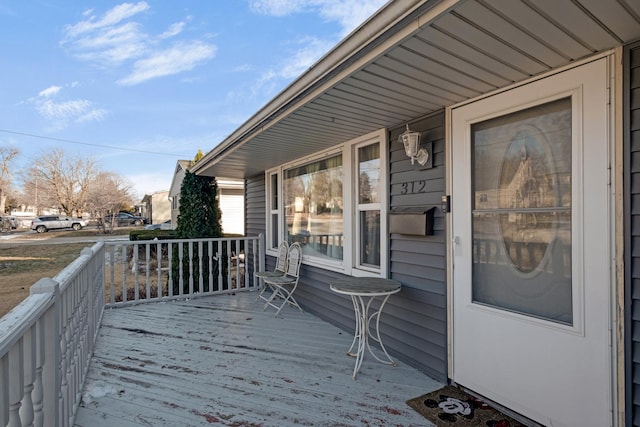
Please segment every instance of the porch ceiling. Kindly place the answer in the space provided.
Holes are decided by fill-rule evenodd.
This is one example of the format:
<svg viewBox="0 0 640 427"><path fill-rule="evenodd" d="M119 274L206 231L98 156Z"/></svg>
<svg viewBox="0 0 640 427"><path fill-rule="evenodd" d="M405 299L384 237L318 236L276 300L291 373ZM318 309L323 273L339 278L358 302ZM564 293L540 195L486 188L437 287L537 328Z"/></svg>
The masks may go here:
<svg viewBox="0 0 640 427"><path fill-rule="evenodd" d="M205 156L192 170L199 174L232 178L243 178L257 175L272 167L316 152L378 129L394 127L468 99L491 92L594 54L640 38L640 0L416 0L409 2L390 2L255 115Z"/></svg>

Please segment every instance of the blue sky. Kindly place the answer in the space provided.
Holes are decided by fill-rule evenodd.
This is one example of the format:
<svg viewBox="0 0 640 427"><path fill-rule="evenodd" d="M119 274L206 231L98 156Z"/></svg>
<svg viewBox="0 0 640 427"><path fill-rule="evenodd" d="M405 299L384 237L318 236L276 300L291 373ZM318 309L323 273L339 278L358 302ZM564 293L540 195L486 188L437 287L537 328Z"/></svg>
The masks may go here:
<svg viewBox="0 0 640 427"><path fill-rule="evenodd" d="M130 182L138 199L147 193L168 189L177 159L192 159L198 149L210 150L379 8L387 0L149 0L129 3L106 1L81 2L61 0L0 0L0 146L16 146L21 153L12 165L19 185L19 171L54 148L62 148L69 156L95 157L101 169L118 173Z"/></svg>

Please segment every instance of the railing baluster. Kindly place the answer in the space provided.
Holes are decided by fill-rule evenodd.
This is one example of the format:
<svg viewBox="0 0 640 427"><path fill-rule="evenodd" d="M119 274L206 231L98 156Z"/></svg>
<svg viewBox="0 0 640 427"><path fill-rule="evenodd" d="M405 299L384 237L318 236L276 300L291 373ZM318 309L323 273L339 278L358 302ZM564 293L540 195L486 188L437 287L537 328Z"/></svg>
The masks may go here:
<svg viewBox="0 0 640 427"><path fill-rule="evenodd" d="M36 326L34 325L25 332L24 338L23 357L23 369L24 373L23 380L23 393L22 404L19 411L22 426L33 426L34 418L34 405L32 397L32 393L34 386L36 371Z"/></svg>
<svg viewBox="0 0 640 427"><path fill-rule="evenodd" d="M229 290L231 287L232 275L231 277L233 261L232 260L232 248L231 241L227 241L226 260L227 269L226 274L226 286L225 290Z"/></svg>
<svg viewBox="0 0 640 427"><path fill-rule="evenodd" d="M134 300L137 301L139 300L139 264L138 266L139 260L139 244L134 244L133 249L133 255L134 259L133 263L134 275Z"/></svg>
<svg viewBox="0 0 640 427"><path fill-rule="evenodd" d="M198 293L203 293L204 290L203 285L203 242L199 242L197 243L198 255Z"/></svg>
<svg viewBox="0 0 640 427"><path fill-rule="evenodd" d="M121 255L122 265L122 301L125 302L127 301L127 269L126 262L127 258L126 254L127 246L123 244L122 245Z"/></svg>
<svg viewBox="0 0 640 427"><path fill-rule="evenodd" d="M145 288L146 294L145 299L149 300L151 298L150 275L151 254L150 253L150 243L144 243L145 251L145 276L146 284Z"/></svg>
<svg viewBox="0 0 640 427"><path fill-rule="evenodd" d="M9 371L8 375L9 379L8 401L9 405L9 418L7 427L21 427L21 421L19 412L23 395L24 380L23 378L24 368L23 351L24 341L22 337L12 348L9 352L8 359Z"/></svg>
<svg viewBox="0 0 640 427"><path fill-rule="evenodd" d="M110 258L109 256L110 276L110 302L113 303L115 302L115 250L116 246L110 246L109 249Z"/></svg>
<svg viewBox="0 0 640 427"><path fill-rule="evenodd" d="M163 296L163 287L161 278L162 264L162 245L159 241L156 244L156 256L157 278L157 282L156 286L157 290L157 297L160 298Z"/></svg>
<svg viewBox="0 0 640 427"><path fill-rule="evenodd" d="M188 280L189 288L189 295L193 295L194 288L193 271L194 271L193 264L193 242L189 240L188 244L188 248L189 276Z"/></svg>
<svg viewBox="0 0 640 427"><path fill-rule="evenodd" d="M214 291L213 271L214 265L213 267L214 256L213 247L213 243L210 239L207 243L208 263L208 279L209 293L213 293Z"/></svg>
<svg viewBox="0 0 640 427"><path fill-rule="evenodd" d="M184 258L183 260L184 254L184 250L183 245L184 244L180 243L178 244L179 252L179 295L183 295L184 283Z"/></svg>
<svg viewBox="0 0 640 427"><path fill-rule="evenodd" d="M173 297L174 293L173 292L173 244L171 243L167 243L168 251L168 269L169 273L168 284L168 291L169 297Z"/></svg>
<svg viewBox="0 0 640 427"><path fill-rule="evenodd" d="M68 294L61 291L61 297L60 302L62 311L61 315L62 323L61 321L62 330L60 344L61 357L60 364L60 371L61 381L59 401L60 409L60 416L63 421L67 419L68 412L65 407L65 403L68 402L68 372L67 367L68 363L69 331L70 325L68 313L69 309Z"/></svg>
<svg viewBox="0 0 640 427"><path fill-rule="evenodd" d="M218 267L218 290L219 292L222 288L223 282L223 261L222 263L223 255L223 242L218 240L217 245L217 260L216 260Z"/></svg>
<svg viewBox="0 0 640 427"><path fill-rule="evenodd" d="M46 331L45 316L41 316L37 321L35 327L36 350L35 357L35 370L34 387L32 397L34 412L34 425L42 427L44 418L43 409L44 388L43 383L43 366L45 362L45 341L46 337L45 332Z"/></svg>

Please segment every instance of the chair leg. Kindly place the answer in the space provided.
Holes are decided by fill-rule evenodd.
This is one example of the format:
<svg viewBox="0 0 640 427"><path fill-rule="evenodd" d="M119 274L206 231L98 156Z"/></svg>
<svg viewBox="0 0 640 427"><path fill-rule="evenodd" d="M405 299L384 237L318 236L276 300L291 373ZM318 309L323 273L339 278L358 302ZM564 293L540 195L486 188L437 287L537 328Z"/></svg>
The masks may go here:
<svg viewBox="0 0 640 427"><path fill-rule="evenodd" d="M263 298L266 302L266 303L263 308L264 311L269 306L275 307L273 308L278 308L278 307L273 301L278 298L284 298L285 296L280 292L280 288L278 286L274 285L269 285L272 290L272 292L269 298L263 297Z"/></svg>
<svg viewBox="0 0 640 427"><path fill-rule="evenodd" d="M294 285L294 286L290 291L283 287L278 286L279 291L278 291L280 295L284 298L277 311L274 317L276 317L280 312L285 305L289 304L298 308L302 312L304 312L293 296L293 293L298 285ZM274 307L276 306L272 304Z"/></svg>
<svg viewBox="0 0 640 427"><path fill-rule="evenodd" d="M260 300L261 299L265 301L269 300L268 299L267 297L263 296L269 287L270 286L263 282L263 284L259 293L256 299L256 302Z"/></svg>

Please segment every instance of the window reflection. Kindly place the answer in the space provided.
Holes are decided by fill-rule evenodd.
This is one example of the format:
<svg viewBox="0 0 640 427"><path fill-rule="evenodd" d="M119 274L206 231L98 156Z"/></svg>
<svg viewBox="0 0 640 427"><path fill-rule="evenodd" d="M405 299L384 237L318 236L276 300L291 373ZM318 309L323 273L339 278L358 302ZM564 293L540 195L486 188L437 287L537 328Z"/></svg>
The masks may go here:
<svg viewBox="0 0 640 427"><path fill-rule="evenodd" d="M343 225L343 167L341 154L293 168L284 171L284 178L283 182L287 241L301 243L305 255L323 258L342 260L343 256L343 238L344 234Z"/></svg>

